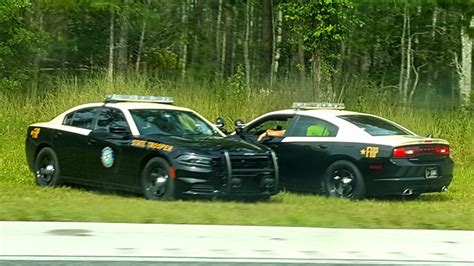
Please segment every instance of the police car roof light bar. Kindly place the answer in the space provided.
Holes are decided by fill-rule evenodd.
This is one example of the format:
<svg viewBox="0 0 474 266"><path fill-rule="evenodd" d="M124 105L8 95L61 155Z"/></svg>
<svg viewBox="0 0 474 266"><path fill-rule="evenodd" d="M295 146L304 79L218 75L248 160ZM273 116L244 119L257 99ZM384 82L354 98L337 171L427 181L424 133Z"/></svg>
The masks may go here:
<svg viewBox="0 0 474 266"><path fill-rule="evenodd" d="M338 103L318 102L294 102L292 106L293 109L315 110L341 110L345 109L345 107L344 103Z"/></svg>
<svg viewBox="0 0 474 266"><path fill-rule="evenodd" d="M174 100L172 97L152 96L129 95L122 95L115 94L111 95L107 95L105 99L105 103L127 102L143 102L152 103L169 104L173 104Z"/></svg>

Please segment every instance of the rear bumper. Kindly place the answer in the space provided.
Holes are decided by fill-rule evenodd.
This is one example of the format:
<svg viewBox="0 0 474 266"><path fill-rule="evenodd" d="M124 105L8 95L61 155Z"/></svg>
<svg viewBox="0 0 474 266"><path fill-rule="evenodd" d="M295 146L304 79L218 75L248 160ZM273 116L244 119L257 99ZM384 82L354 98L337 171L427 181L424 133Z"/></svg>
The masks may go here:
<svg viewBox="0 0 474 266"><path fill-rule="evenodd" d="M427 163L420 163L416 164L406 160L391 160L385 164L384 169L379 171L366 172L366 182L367 194L376 196L387 195L402 195L405 190L410 189L415 194L434 192L441 192L450 185L453 177L453 169L454 163L449 157L442 161ZM439 177L433 178L426 178L426 169L436 169Z"/></svg>
<svg viewBox="0 0 474 266"><path fill-rule="evenodd" d="M413 177L395 178L379 179L373 180L367 184L367 194L374 196L391 195L402 195L405 190L410 189L415 194L434 192L442 192L444 188L447 188L450 184L452 180L452 175L429 179L422 177Z"/></svg>

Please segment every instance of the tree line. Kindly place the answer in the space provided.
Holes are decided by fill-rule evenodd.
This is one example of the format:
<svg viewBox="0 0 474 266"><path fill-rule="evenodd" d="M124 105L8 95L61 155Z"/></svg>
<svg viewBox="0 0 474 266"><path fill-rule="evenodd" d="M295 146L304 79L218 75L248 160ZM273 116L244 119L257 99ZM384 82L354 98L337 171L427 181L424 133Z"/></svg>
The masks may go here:
<svg viewBox="0 0 474 266"><path fill-rule="evenodd" d="M223 80L238 77L247 88L257 83L272 87L276 82L287 81L310 84L316 100L332 95L343 95L345 88L355 80L364 80L398 97L400 102L408 104L427 95L441 95L466 106L471 105L472 80L472 42L474 35L474 0L390 0L383 1L353 0L96 0L4 0L0 3L0 91L7 92L29 89L44 90L40 83L46 78L68 75L85 76L92 74L105 74L110 83L119 75L143 75L151 78L171 80L189 79L194 80Z"/></svg>

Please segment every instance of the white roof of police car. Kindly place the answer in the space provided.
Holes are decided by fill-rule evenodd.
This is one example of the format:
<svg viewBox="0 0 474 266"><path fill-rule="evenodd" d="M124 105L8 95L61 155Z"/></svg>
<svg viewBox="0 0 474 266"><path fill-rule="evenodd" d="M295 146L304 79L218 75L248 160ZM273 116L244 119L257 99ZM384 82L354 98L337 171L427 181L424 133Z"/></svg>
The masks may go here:
<svg viewBox="0 0 474 266"><path fill-rule="evenodd" d="M375 137L371 135L363 129L354 124L339 117L343 115L364 115L376 117L391 123L393 122L384 118L369 114L344 110L324 109L284 109L286 110L281 110L270 112L258 117L246 124L248 125L265 117L275 115L303 115L322 119L339 127L340 129L336 137L326 138L324 139L333 139L333 141L352 141L356 138L362 142L374 143L375 139L381 143L387 144L390 143L398 143L406 137L400 136L389 136ZM308 140L304 137L287 137L283 142L306 141ZM398 126L415 136L418 136L408 129L400 125L396 124Z"/></svg>
<svg viewBox="0 0 474 266"><path fill-rule="evenodd" d="M168 104L153 103L143 102L119 102L107 103L102 102L98 103L91 103L79 105L69 109L59 115L48 122L42 123L36 123L31 126L39 126L59 129L72 132L78 133L83 135L87 135L91 130L78 128L62 125L64 120L65 116L70 113L81 109L95 107L102 107L102 106L120 109L123 112L130 127L132 134L136 136L139 135L139 131L135 124L135 123L128 110L139 109L154 109L177 110L196 113L195 114L199 117L205 121L215 130L221 135L224 136L216 126L198 113L188 108L176 106Z"/></svg>
<svg viewBox="0 0 474 266"><path fill-rule="evenodd" d="M191 112L195 112L193 110L168 104L151 103L141 102L120 102L106 103L102 102L100 103L91 103L79 105L69 109L65 111L52 120L51 123L58 123L56 122L62 123L66 115L77 110L94 107L102 107L102 106L115 108L119 109L123 111L125 110L138 109L155 109L178 110Z"/></svg>

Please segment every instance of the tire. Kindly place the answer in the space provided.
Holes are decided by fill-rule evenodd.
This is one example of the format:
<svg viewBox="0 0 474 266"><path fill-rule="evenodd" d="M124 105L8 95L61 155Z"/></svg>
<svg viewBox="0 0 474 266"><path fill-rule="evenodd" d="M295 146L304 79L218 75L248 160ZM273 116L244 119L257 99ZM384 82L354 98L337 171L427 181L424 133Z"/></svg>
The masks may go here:
<svg viewBox="0 0 474 266"><path fill-rule="evenodd" d="M148 161L143 170L141 178L143 194L146 199L155 200L170 200L175 198L175 180L171 177L170 172L170 166L165 160L161 158L155 157Z"/></svg>
<svg viewBox="0 0 474 266"><path fill-rule="evenodd" d="M321 186L321 190L323 194L329 197L342 197L352 199L361 199L365 197L366 188L365 187L365 183L362 175L359 169L352 163L346 160L339 160L331 164L327 169L322 179Z"/></svg>
<svg viewBox="0 0 474 266"><path fill-rule="evenodd" d="M52 148L46 147L42 149L37 155L34 162L34 170L35 180L37 185L43 187L53 187L57 186L61 184L60 179L60 169L58 159L56 154Z"/></svg>

